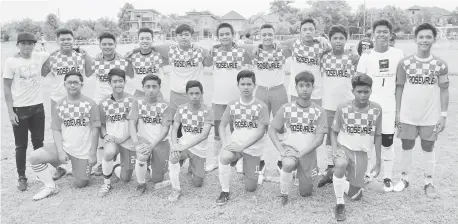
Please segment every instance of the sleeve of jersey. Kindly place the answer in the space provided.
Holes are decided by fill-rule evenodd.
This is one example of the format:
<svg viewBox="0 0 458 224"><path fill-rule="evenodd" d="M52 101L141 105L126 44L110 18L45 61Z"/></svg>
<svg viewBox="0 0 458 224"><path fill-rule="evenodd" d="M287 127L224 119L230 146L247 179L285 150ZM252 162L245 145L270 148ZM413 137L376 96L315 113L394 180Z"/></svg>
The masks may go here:
<svg viewBox="0 0 458 224"><path fill-rule="evenodd" d="M262 103L262 107L260 113L259 120L260 124L269 125L269 115L267 107L267 105L263 104Z"/></svg>
<svg viewBox="0 0 458 224"><path fill-rule="evenodd" d="M106 117L105 112L103 106L103 100L98 106L100 117L100 119L101 125L105 125L106 123Z"/></svg>
<svg viewBox="0 0 458 224"><path fill-rule="evenodd" d="M90 125L92 128L96 128L101 126L100 117L100 113L98 108L94 101L93 103L92 101L91 105L90 114Z"/></svg>
<svg viewBox="0 0 458 224"><path fill-rule="evenodd" d="M366 62L368 55L367 53L363 53L360 58L356 69L356 72L361 73L366 73L366 64L367 64Z"/></svg>
<svg viewBox="0 0 458 224"><path fill-rule="evenodd" d="M377 117L375 131L375 135L381 135L382 131L382 109L379 105L378 110L379 108L379 113Z"/></svg>
<svg viewBox="0 0 458 224"><path fill-rule="evenodd" d="M14 75L14 72L11 65L12 61L11 59L7 59L5 63L4 62L3 78L9 79L13 79Z"/></svg>
<svg viewBox="0 0 458 224"><path fill-rule="evenodd" d="M128 119L131 120L138 120L139 114L139 108L138 110L139 105L137 100L134 100L132 104L132 108L129 113L128 115Z"/></svg>
<svg viewBox="0 0 458 224"><path fill-rule="evenodd" d="M50 109L54 111L52 114L51 129L54 130L60 131L61 130L62 120L59 115L59 111L58 108L60 104L60 103L61 102L57 103L55 107Z"/></svg>
<svg viewBox="0 0 458 224"><path fill-rule="evenodd" d="M164 112L163 114L162 121L162 125L164 126L168 126L172 124L173 116L173 115L177 113L173 113L172 110L168 104L167 107Z"/></svg>
<svg viewBox="0 0 458 224"><path fill-rule="evenodd" d="M396 78L396 84L399 85L404 85L406 81L407 77L406 78L406 73L404 64L405 60L401 60L398 65L397 69Z"/></svg>
<svg viewBox="0 0 458 224"><path fill-rule="evenodd" d="M317 121L317 125L316 134L324 134L328 133L328 129L327 116L326 112L322 107L320 110L320 115Z"/></svg>
<svg viewBox="0 0 458 224"><path fill-rule="evenodd" d="M342 108L343 107L339 106L336 111L335 117L333 122L332 125L332 130L336 132L340 132L342 124L343 124L342 109Z"/></svg>
<svg viewBox="0 0 458 224"><path fill-rule="evenodd" d="M213 110L210 108L208 108L204 116L204 124L208 124L212 126L214 125L214 121Z"/></svg>
<svg viewBox="0 0 458 224"><path fill-rule="evenodd" d="M438 78L438 85L441 87L445 87L445 85L449 83L448 70L448 65L444 62L443 61L440 67L440 70Z"/></svg>
<svg viewBox="0 0 458 224"><path fill-rule="evenodd" d="M273 119L271 123L271 126L276 130L281 130L283 127L285 123L285 106L283 105L277 112Z"/></svg>

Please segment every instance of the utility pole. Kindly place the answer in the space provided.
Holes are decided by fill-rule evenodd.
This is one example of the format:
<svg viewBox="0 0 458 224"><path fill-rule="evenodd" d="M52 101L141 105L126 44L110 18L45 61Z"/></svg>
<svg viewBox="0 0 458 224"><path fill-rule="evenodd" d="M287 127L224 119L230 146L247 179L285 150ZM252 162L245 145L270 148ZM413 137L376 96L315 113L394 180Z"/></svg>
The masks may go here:
<svg viewBox="0 0 458 224"><path fill-rule="evenodd" d="M366 17L367 13L366 8L366 0L364 0L364 9L363 24L363 34L367 33L366 32Z"/></svg>

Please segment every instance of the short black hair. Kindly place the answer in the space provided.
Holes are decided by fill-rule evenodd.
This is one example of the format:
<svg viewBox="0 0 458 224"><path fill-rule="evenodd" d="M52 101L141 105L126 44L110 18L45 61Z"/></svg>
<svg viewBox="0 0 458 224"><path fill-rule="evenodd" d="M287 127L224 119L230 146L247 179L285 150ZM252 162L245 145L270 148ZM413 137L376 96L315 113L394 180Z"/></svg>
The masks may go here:
<svg viewBox="0 0 458 224"><path fill-rule="evenodd" d="M365 74L361 74L359 75L355 75L351 80L351 82L353 89L357 87L358 86L370 86L368 87L372 88L373 81L371 77Z"/></svg>
<svg viewBox="0 0 458 224"><path fill-rule="evenodd" d="M73 76L78 76L81 82L83 82L84 79L82 74L79 72L75 70L73 70L69 71L66 75L65 73L64 80L65 81L66 81L68 77Z"/></svg>
<svg viewBox="0 0 458 224"><path fill-rule="evenodd" d="M73 37L74 36L73 31L67 28L59 28L56 32L56 36L58 39L60 35L69 34Z"/></svg>
<svg viewBox="0 0 458 224"><path fill-rule="evenodd" d="M242 78L251 78L254 84L256 83L256 79L255 74L253 71L247 70L244 70L240 71L237 75L237 81L238 85L240 81Z"/></svg>
<svg viewBox="0 0 458 224"><path fill-rule="evenodd" d="M143 27L139 29L137 33L139 37L139 34L144 32L147 33L151 33L152 38L154 35L153 29L152 31L151 29L147 27Z"/></svg>
<svg viewBox="0 0 458 224"><path fill-rule="evenodd" d="M373 23L372 28L373 32L375 32L376 27L380 26L384 26L388 27L388 28L391 34L393 27L392 29L392 25L388 20L382 19L380 20L378 20Z"/></svg>
<svg viewBox="0 0 458 224"><path fill-rule="evenodd" d="M246 33L245 36L246 38L250 38L251 34L250 33Z"/></svg>
<svg viewBox="0 0 458 224"><path fill-rule="evenodd" d="M181 34L186 31L190 32L191 36L192 35L194 34L194 30L190 25L186 24L182 24L178 26L175 31L176 34Z"/></svg>
<svg viewBox="0 0 458 224"><path fill-rule="evenodd" d="M198 87L200 90L202 94L203 92L203 85L201 84L202 83L196 80L189 80L186 85L186 91L187 93L189 89L194 87Z"/></svg>
<svg viewBox="0 0 458 224"><path fill-rule="evenodd" d="M268 24L263 24L260 28L260 30L265 29L273 29L275 31L274 27L272 26L274 25Z"/></svg>
<svg viewBox="0 0 458 224"><path fill-rule="evenodd" d="M348 39L348 33L346 28L342 25L335 25L331 27L329 31L329 38L332 38L333 35L337 33L340 33L344 35L345 39Z"/></svg>
<svg viewBox="0 0 458 224"><path fill-rule="evenodd" d="M147 81L152 80L156 81L159 86L161 86L161 80L157 75L149 74L150 75L146 75L143 79L142 82L142 86L144 86Z"/></svg>
<svg viewBox="0 0 458 224"><path fill-rule="evenodd" d="M219 37L219 30L222 28L229 28L231 32L232 35L234 35L234 30L232 25L228 23L222 23L218 25L216 32L217 32L217 36Z"/></svg>
<svg viewBox="0 0 458 224"><path fill-rule="evenodd" d="M304 24L308 23L312 23L315 29L316 29L316 25L315 21L311 18L307 18L307 19L302 20L300 24L300 30Z"/></svg>
<svg viewBox="0 0 458 224"><path fill-rule="evenodd" d="M295 83L296 85L301 81L313 83L311 84L314 85L315 79L313 73L309 71L305 71L298 73L295 77Z"/></svg>
<svg viewBox="0 0 458 224"><path fill-rule="evenodd" d="M428 23L424 23L416 27L414 33L416 38L418 34L418 33L423 30L431 30L433 33L434 38L438 37L437 36L437 29L432 25Z"/></svg>
<svg viewBox="0 0 458 224"><path fill-rule="evenodd" d="M122 78L123 78L124 82L126 79L126 75L125 71L118 68L115 68L111 69L108 73L108 81L111 82L113 76L118 76Z"/></svg>
<svg viewBox="0 0 458 224"><path fill-rule="evenodd" d="M115 38L114 34L107 32L103 32L103 33L99 35L98 40L99 38L99 42L103 41L101 40L106 38L111 39L116 43L116 36Z"/></svg>

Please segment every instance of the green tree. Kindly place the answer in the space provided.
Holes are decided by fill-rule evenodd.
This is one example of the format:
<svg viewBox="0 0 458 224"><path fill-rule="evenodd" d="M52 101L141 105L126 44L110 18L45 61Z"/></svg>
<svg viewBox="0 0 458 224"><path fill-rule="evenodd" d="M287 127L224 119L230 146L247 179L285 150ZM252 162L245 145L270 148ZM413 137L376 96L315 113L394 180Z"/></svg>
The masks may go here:
<svg viewBox="0 0 458 224"><path fill-rule="evenodd" d="M312 18L316 18L320 23L321 27L318 28L324 30L322 31L327 32L332 25L336 24L340 24L345 26L349 26L349 19L352 15L350 6L347 2L342 0L330 1L320 1L316 0L314 1L310 0L306 2L311 6L311 10L310 14Z"/></svg>
<svg viewBox="0 0 458 224"><path fill-rule="evenodd" d="M129 23L126 22L130 20L130 15L128 12L129 9L134 9L134 6L130 3L125 3L123 7L120 10L120 11L117 16L118 16L118 24L122 31L126 31L129 30Z"/></svg>
<svg viewBox="0 0 458 224"><path fill-rule="evenodd" d="M87 26L82 26L78 28L75 33L75 38L81 40L81 39L85 40L93 38L95 36L95 32L90 28Z"/></svg>
<svg viewBox="0 0 458 224"><path fill-rule="evenodd" d="M72 19L68 20L65 24L65 28L66 27L72 30L73 31L77 31L80 27L84 26L83 21L80 19Z"/></svg>
<svg viewBox="0 0 458 224"><path fill-rule="evenodd" d="M115 35L115 36L119 36L120 35L122 31L121 30L118 26L116 22L112 20L107 17L102 17L96 21L96 23L94 27L94 31L95 31L97 35L99 35L104 32L109 32Z"/></svg>
<svg viewBox="0 0 458 224"><path fill-rule="evenodd" d="M403 31L407 33L410 33L412 27L410 18L407 12L398 7L390 5L388 5L383 8L377 17L377 19L385 19L390 21L393 26L393 31L396 32Z"/></svg>

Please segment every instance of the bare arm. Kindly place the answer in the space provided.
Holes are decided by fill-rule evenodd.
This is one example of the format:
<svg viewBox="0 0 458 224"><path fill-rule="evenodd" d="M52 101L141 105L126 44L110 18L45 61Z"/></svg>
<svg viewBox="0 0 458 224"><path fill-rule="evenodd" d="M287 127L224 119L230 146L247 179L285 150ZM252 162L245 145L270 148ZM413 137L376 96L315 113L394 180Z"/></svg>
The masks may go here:
<svg viewBox="0 0 458 224"><path fill-rule="evenodd" d="M449 89L447 88L440 88L440 98L441 108L441 112L447 112L449 104Z"/></svg>
<svg viewBox="0 0 458 224"><path fill-rule="evenodd" d="M278 135L278 133L282 131L280 128L280 130L271 126L268 131L268 134L273 144L279 152L281 156L285 150L284 150L283 146L280 141ZM283 127L282 129L284 129Z"/></svg>
<svg viewBox="0 0 458 224"><path fill-rule="evenodd" d="M63 139L61 130L53 130L53 137L55 145L59 155L65 154L64 150L63 149Z"/></svg>
<svg viewBox="0 0 458 224"><path fill-rule="evenodd" d="M12 92L11 90L13 79L4 78L3 80L4 90L5 101L7 106L8 112L10 115L13 114L14 114L13 105Z"/></svg>
<svg viewBox="0 0 458 224"><path fill-rule="evenodd" d="M299 156L302 156L307 154L314 150L323 144L324 135L326 135L322 133L319 133L318 135L317 133L314 139L311 143L307 145L302 149L299 152Z"/></svg>
<svg viewBox="0 0 458 224"><path fill-rule="evenodd" d="M42 64L41 74L44 78L45 77L51 72L50 62L50 59L49 57L43 65Z"/></svg>
<svg viewBox="0 0 458 224"><path fill-rule="evenodd" d="M95 127L92 128L91 145L90 152L92 155L96 155L99 141L99 128Z"/></svg>
<svg viewBox="0 0 458 224"><path fill-rule="evenodd" d="M130 137L131 137L134 144L137 145L138 145L138 141L137 128L137 123L138 121L133 119L129 119L129 131Z"/></svg>
<svg viewBox="0 0 458 224"><path fill-rule="evenodd" d="M227 145L228 143L227 135L226 130L226 128L229 123L229 119L224 117L224 114L222 118L222 119L218 128L219 128L220 137L221 141L223 147Z"/></svg>
<svg viewBox="0 0 458 224"><path fill-rule="evenodd" d="M86 77L90 77L91 76L93 72L92 71L92 61L93 59L87 54L85 54L85 71Z"/></svg>
<svg viewBox="0 0 458 224"><path fill-rule="evenodd" d="M193 139L185 145L183 146L184 150L191 148L199 144L203 141L208 138L209 133L211 129L211 125L209 124L205 124L202 131L197 137Z"/></svg>
<svg viewBox="0 0 458 224"><path fill-rule="evenodd" d="M175 121L172 125L172 130L171 135L172 145L178 142L177 132L178 132L180 124L182 123L180 122L176 122L176 119Z"/></svg>

